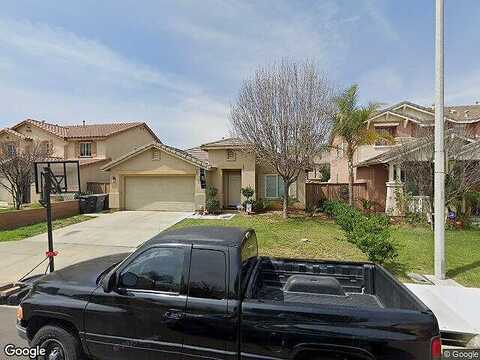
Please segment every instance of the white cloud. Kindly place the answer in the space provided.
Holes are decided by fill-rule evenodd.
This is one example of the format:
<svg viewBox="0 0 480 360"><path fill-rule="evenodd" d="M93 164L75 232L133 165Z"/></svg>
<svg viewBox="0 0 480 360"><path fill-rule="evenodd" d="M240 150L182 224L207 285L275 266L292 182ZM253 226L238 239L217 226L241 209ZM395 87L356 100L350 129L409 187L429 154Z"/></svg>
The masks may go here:
<svg viewBox="0 0 480 360"><path fill-rule="evenodd" d="M83 38L59 28L52 28L46 25L0 19L0 95L3 104L0 113L3 125L7 126L27 117L37 118L59 123L74 123L83 120L90 122L131 121L143 120L156 130L162 141L179 146L192 146L211 139L212 135L220 137L227 134L226 114L228 107L222 101L206 94L199 85L130 60L99 42Z"/></svg>

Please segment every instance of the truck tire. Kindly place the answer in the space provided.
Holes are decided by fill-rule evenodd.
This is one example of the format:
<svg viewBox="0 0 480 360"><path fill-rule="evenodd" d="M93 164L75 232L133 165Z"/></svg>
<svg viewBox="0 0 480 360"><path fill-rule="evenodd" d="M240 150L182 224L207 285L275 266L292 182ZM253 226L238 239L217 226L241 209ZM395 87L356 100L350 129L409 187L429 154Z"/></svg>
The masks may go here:
<svg viewBox="0 0 480 360"><path fill-rule="evenodd" d="M51 325L46 325L39 330L34 337L31 343L31 347L39 346L46 349L46 356L42 357L40 355L39 359L48 359L52 355L55 360L80 360L82 352L80 342L77 336L59 326Z"/></svg>

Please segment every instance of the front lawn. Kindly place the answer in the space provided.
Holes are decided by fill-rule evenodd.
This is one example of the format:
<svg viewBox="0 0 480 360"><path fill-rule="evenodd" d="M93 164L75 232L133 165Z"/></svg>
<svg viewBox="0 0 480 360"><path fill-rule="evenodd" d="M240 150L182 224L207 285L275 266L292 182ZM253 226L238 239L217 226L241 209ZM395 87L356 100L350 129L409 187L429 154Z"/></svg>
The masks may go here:
<svg viewBox="0 0 480 360"><path fill-rule="evenodd" d="M350 260L366 260L365 256L356 247L345 240L339 227L333 221L317 218L294 217L285 221L278 215L268 215L251 216L237 215L231 221L221 220L203 220L185 219L174 227L201 225L252 227L256 230L259 244L259 251L261 255L285 257ZM480 230L468 230L464 231L446 231L446 244L448 276L466 286L475 286L480 287ZM393 272L403 280L407 279L405 273L413 271L423 274L433 274L433 233L427 228L421 227L399 226L394 228L393 235L399 246L399 252L398 263Z"/></svg>
<svg viewBox="0 0 480 360"><path fill-rule="evenodd" d="M47 226L46 222L20 227L13 230L6 230L0 231L0 242L7 241L11 241L24 239L29 237L43 233L47 232ZM68 218L55 220L53 222L53 229L61 228L70 225L92 219L93 218L88 216L82 215L76 215Z"/></svg>

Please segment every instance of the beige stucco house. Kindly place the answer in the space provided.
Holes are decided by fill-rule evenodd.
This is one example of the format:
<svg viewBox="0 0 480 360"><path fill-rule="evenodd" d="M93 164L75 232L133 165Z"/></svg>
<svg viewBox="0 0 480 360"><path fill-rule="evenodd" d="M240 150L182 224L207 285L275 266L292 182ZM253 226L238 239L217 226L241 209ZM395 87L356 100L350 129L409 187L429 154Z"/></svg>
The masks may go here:
<svg viewBox="0 0 480 360"><path fill-rule="evenodd" d="M78 160L80 164L80 171L81 191L88 190L89 185L109 183L110 179L109 175L99 169L110 161L138 147L153 141L160 142L157 136L145 123L141 122L100 124L59 125L31 119L27 119L11 127L0 130L0 143L4 144L5 151L14 151L32 141L39 142L44 146L50 149L52 159L59 159ZM12 201L10 194L4 188L0 186L0 201L8 202ZM24 201L28 202L36 200L33 188L29 195Z"/></svg>
<svg viewBox="0 0 480 360"><path fill-rule="evenodd" d="M396 141L392 144L381 142L371 145L364 145L359 147L354 156L354 177L356 183L367 183L367 198L374 202L378 211L384 211L391 213L396 211L394 197L395 189L402 186L405 179L398 161L401 146L415 146L414 142L428 129L434 129L434 107L426 107L405 101L382 110L369 119L368 126L378 131L387 133L394 137ZM480 140L480 105L470 105L466 106L451 106L445 108L445 120L446 128L463 127L467 142L474 143ZM330 184L346 184L348 180L348 171L347 160L344 153L346 146L340 137L334 137L331 142L331 150L322 159L330 164Z"/></svg>
<svg viewBox="0 0 480 360"><path fill-rule="evenodd" d="M241 188L249 186L255 189L256 197L279 204L283 189L280 177L273 170L259 164L253 154L246 153L241 142L233 137L209 143L187 150L181 150L156 142L150 143L113 160L102 167L110 176L110 207L131 210L156 210L187 211L202 210L206 207L205 185L213 185L218 191L217 197L223 208L235 208L242 203ZM294 200L295 206L303 207L305 203L305 185L306 173L290 188L290 195Z"/></svg>

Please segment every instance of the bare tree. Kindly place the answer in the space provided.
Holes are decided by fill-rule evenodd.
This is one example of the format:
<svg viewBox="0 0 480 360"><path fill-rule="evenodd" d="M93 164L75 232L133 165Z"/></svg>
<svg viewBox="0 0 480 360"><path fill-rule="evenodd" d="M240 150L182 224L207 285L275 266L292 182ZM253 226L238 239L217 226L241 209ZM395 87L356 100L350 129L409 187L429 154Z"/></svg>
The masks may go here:
<svg viewBox="0 0 480 360"><path fill-rule="evenodd" d="M445 170L445 199L446 207L458 209L459 204L463 201L465 194L480 187L480 141L473 142L463 125L446 131L445 138L446 165ZM399 148L399 156L398 161L405 172L407 184L407 189L413 189L416 194L428 197L430 210L433 214L434 178L433 160L434 156L434 135L432 129L427 129L422 131L420 138L404 145Z"/></svg>
<svg viewBox="0 0 480 360"><path fill-rule="evenodd" d="M319 154L325 145L328 134L331 129L334 110L334 104L332 87L325 77L318 72L313 64L309 62L298 64L292 61L285 60L271 66L258 69L253 78L245 81L241 87L237 102L231 108L231 122L234 135L244 141L247 145L247 150L255 154L259 162L271 167L283 178L283 217L287 219L288 195L290 185L297 181L299 176L312 166L314 157Z"/></svg>
<svg viewBox="0 0 480 360"><path fill-rule="evenodd" d="M24 143L15 147L9 143L0 143L0 186L4 187L11 195L13 199L15 208L20 209L29 190L34 176L34 162L44 160L51 155L51 150L44 143L28 140Z"/></svg>

